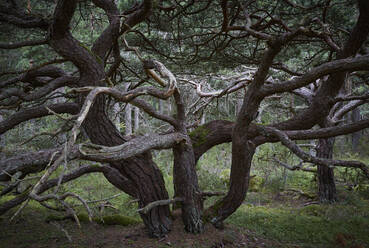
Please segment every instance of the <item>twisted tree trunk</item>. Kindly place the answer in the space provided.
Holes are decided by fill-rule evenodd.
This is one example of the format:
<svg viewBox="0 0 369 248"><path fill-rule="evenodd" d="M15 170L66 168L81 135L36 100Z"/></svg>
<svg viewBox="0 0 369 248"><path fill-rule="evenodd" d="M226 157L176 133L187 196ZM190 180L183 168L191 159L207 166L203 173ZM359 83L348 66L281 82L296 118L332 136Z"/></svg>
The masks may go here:
<svg viewBox="0 0 369 248"><path fill-rule="evenodd" d="M111 183L133 197L139 199L139 207L141 208L154 201L168 199L168 194L165 188L165 184L163 179L162 174L157 166L153 161L150 153L148 153L115 163L109 164L121 173L120 177L124 178L124 182L117 185L116 181L112 179L109 175L104 174ZM99 96L87 117L83 126L92 143L108 146L115 146L124 143L125 141L104 112L104 96ZM158 206L150 211L146 214L140 214L149 232L149 235L153 237L161 237L170 231L171 220L168 206Z"/></svg>
<svg viewBox="0 0 369 248"><path fill-rule="evenodd" d="M116 45L115 40L119 34L119 29L120 25L118 11L114 3L109 1L95 0L95 4L106 11L111 18L109 26L96 41L91 51L80 44L71 34L69 30L69 24L72 18L77 5L77 1L67 1L59 0L55 9L54 18L50 32L50 46L59 54L65 58L73 62L80 72L80 77L77 84L81 87L86 86L103 86L106 78L104 65L102 61L110 47ZM140 207L144 206L151 202L159 200L167 199L168 195L161 172L152 160L150 153L146 153L129 159L109 164L120 172L120 176L105 174L108 180L114 185L133 197L138 198ZM92 143L108 146L113 146L121 144L126 141L105 113L105 97L101 95L96 98L85 120L83 126ZM140 214L149 232L149 236L160 237L169 232L171 222L169 208L168 206L158 206L150 211L146 214ZM151 10L151 2L146 0L143 6L142 4L143 11L127 20L128 26L132 26L139 22ZM80 98L78 103L82 104L84 98Z"/></svg>

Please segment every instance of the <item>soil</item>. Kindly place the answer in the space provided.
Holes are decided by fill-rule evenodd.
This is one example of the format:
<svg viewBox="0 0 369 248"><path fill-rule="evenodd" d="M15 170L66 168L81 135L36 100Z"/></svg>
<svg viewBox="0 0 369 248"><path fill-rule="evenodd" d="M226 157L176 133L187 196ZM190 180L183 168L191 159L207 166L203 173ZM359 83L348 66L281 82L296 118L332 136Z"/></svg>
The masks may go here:
<svg viewBox="0 0 369 248"><path fill-rule="evenodd" d="M121 248L125 247L140 248L158 248L162 247L189 248L207 248L260 247L283 247L277 242L256 238L250 230L241 229L227 224L223 230L216 229L210 224L206 225L204 233L200 235L189 234L184 231L182 221L180 217L175 217L172 227L172 231L165 237L160 239L153 239L148 237L143 224L125 227L123 226L106 226L95 223L82 223L79 229L75 222L67 220L50 223L45 222L45 216L41 216L40 212L23 212L15 221L10 223L8 219L0 219L0 248L60 248L64 247L79 248L85 247L92 248ZM68 241L67 235L71 237L72 241Z"/></svg>

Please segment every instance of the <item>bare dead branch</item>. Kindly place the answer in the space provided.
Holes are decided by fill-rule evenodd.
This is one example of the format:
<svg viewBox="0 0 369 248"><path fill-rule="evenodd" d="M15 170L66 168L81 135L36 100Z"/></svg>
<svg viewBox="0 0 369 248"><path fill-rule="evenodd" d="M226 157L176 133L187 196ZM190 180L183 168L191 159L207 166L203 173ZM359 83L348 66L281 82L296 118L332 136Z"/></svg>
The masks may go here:
<svg viewBox="0 0 369 248"><path fill-rule="evenodd" d="M264 127L260 125L257 127L264 136L268 136L272 135L277 137L281 142L281 143L288 148L296 155L304 161L320 165L327 166L331 168L335 166L355 168L361 169L365 176L369 178L369 171L368 166L361 162L357 161L349 161L335 160L319 158L311 155L305 152L300 148L292 141L290 139L287 134L275 128L271 127Z"/></svg>
<svg viewBox="0 0 369 248"><path fill-rule="evenodd" d="M144 207L137 210L137 212L144 214L146 214L152 209L155 207L159 206L168 205L176 202L180 202L184 201L184 198L180 197L178 197L171 199L161 200L155 201L148 204Z"/></svg>
<svg viewBox="0 0 369 248"><path fill-rule="evenodd" d="M61 226L62 225L54 221L53 221L49 223L55 226L55 227L64 233L70 243L72 242L72 238L70 234L69 234L67 230L66 230Z"/></svg>
<svg viewBox="0 0 369 248"><path fill-rule="evenodd" d="M308 172L317 173L317 170L310 169L308 168L304 168L303 166L303 162L301 162L297 165L295 165L291 166L281 161L274 157L272 159L279 165L285 167L283 168L287 168L287 169L292 171L299 170Z"/></svg>

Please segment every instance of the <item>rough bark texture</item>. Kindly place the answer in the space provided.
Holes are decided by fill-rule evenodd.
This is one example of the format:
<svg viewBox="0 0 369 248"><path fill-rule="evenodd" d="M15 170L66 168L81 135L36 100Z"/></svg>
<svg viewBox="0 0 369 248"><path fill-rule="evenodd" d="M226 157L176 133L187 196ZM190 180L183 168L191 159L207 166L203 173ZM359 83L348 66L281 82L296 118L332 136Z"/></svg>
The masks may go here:
<svg viewBox="0 0 369 248"><path fill-rule="evenodd" d="M183 222L185 226L185 230L191 233L200 233L203 231L202 212L202 202L200 189L199 189L197 176L195 168L195 159L193 149L191 144L190 144L188 139L186 143L182 143L174 147L173 151L174 153L174 185L176 197L183 197L184 199L181 205L182 211L182 216Z"/></svg>
<svg viewBox="0 0 369 248"><path fill-rule="evenodd" d="M336 201L336 188L334 178L334 172L333 168L328 168L330 167L318 165L318 169L317 173L318 179L318 191L319 199L321 203L331 203ZM319 139L317 150L317 157L321 158L332 159L334 142L335 138L330 138L326 139Z"/></svg>
<svg viewBox="0 0 369 248"><path fill-rule="evenodd" d="M235 130L232 139L232 166L230 178L231 178L230 184L230 188L225 198L208 209L205 215L206 218L217 227L221 228L223 225L223 221L235 211L238 210L237 209L245 199L248 188L251 164L254 153L256 148L252 142L245 142L245 138L238 132L242 130Z"/></svg>
<svg viewBox="0 0 369 248"><path fill-rule="evenodd" d="M57 52L65 58L73 62L80 72L80 77L78 83L79 86L103 86L105 78L104 66L101 60L113 44L119 33L119 13L116 7L112 2L99 0L95 0L94 3L105 10L109 16L110 25L108 27L96 41L91 51L83 47L74 39L69 31L69 23L77 6L77 1L64 1L60 0L55 8L54 19L51 30L50 39L50 44L54 49ZM121 173L121 182L117 181L120 177L113 178L106 174L108 180L125 192L139 199L139 204L141 208L153 201L167 199L168 194L165 188L163 177L155 163L153 162L150 153L146 154L111 164L111 166ZM123 144L125 140L118 131L105 112L105 97L100 94L96 99L87 116L83 124L83 127L92 142L99 145L112 146ZM141 216L149 232L149 236L160 237L166 234L170 229L169 206L160 206L153 209L147 214ZM134 15L126 21L133 26L140 21L147 9L151 9L151 1L144 1L144 9L138 14L140 18ZM79 99L81 104L83 99Z"/></svg>
<svg viewBox="0 0 369 248"><path fill-rule="evenodd" d="M161 172L152 160L151 156L148 152L147 154L112 164L110 165L121 173L123 177L131 181L131 185L122 185L120 189L133 196L139 199L139 206L143 207L152 201L168 199L168 195ZM125 141L112 122L108 118L104 110L105 100L103 96L98 96L85 121L83 126L91 141L96 144L108 146L114 146L124 143ZM156 237L160 237L169 232L171 221L169 217L169 206L159 206L145 215L141 214L143 220L149 231L150 236Z"/></svg>
<svg viewBox="0 0 369 248"><path fill-rule="evenodd" d="M280 51L284 42L292 37L284 36L282 37L270 42L269 48L264 55L261 61L261 64L257 72L255 73L253 82L250 85L244 97L243 103L232 132L232 160L230 180L230 188L226 196L219 202L210 208L206 214L214 225L219 227L223 225L223 221L234 212L235 212L245 199L248 188L250 171L252 159L255 152L256 147L251 138L249 130L250 125L257 115L260 104L263 99L263 95L260 93L260 89L264 82L274 58Z"/></svg>
<svg viewBox="0 0 369 248"><path fill-rule="evenodd" d="M200 233L203 231L202 212L202 199L195 167L196 166L195 159L195 155L191 141L186 129L185 114L185 109L184 102L181 95L175 90L174 95L177 111L177 123L175 126L176 131L181 133L186 139L185 141L173 147L174 160L173 173L175 193L176 197L182 197L184 200L181 205L182 211L182 218L185 226L185 230L191 233Z"/></svg>
<svg viewBox="0 0 369 248"><path fill-rule="evenodd" d="M200 157L207 151L211 148L219 144L233 141L232 140L232 131L234 124L233 122L221 120L215 120L200 126L190 133L191 140L194 148L196 163Z"/></svg>

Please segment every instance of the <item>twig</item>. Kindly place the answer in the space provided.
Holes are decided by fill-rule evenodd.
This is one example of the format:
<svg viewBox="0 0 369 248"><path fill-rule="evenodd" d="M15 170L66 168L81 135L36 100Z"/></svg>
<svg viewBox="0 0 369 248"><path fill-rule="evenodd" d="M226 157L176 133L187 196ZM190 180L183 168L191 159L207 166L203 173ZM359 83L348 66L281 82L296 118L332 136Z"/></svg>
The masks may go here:
<svg viewBox="0 0 369 248"><path fill-rule="evenodd" d="M308 172L317 173L317 171L312 169L304 168L303 165L303 161L302 161L297 165L290 166L287 164L277 159L278 158L273 157L272 159L279 165L283 166L283 167L288 169L289 170L293 171L298 170L300 170Z"/></svg>
<svg viewBox="0 0 369 248"><path fill-rule="evenodd" d="M348 161L328 159L321 158L313 156L305 152L300 148L290 139L286 133L273 127L266 127L259 124L257 127L261 135L266 137L273 136L277 137L281 142L281 143L293 152L293 153L304 161L319 165L326 166L330 168L337 166L344 167L348 167L361 169L365 176L369 179L369 169L367 165L361 162L357 161Z"/></svg>
<svg viewBox="0 0 369 248"><path fill-rule="evenodd" d="M168 205L176 202L180 202L184 201L184 198L180 197L178 197L171 199L161 200L155 201L148 204L144 207L137 210L137 212L144 214L146 214L153 208L159 206Z"/></svg>
<svg viewBox="0 0 369 248"><path fill-rule="evenodd" d="M203 198L208 197L217 196L221 196L227 194L224 192L202 192L201 195Z"/></svg>
<svg viewBox="0 0 369 248"><path fill-rule="evenodd" d="M66 121L70 121L71 119L75 118L74 116L68 117L67 118L62 115L63 114L59 114L49 108L50 107L45 106L46 109L52 114L61 119Z"/></svg>
<svg viewBox="0 0 369 248"><path fill-rule="evenodd" d="M26 207L30 199L29 197L25 202L22 203L22 204L10 219L10 222L13 221L14 218Z"/></svg>
<svg viewBox="0 0 369 248"><path fill-rule="evenodd" d="M56 227L61 231L64 233L67 238L69 242L72 242L72 238L67 231L68 230L66 230L58 223L54 221L50 222L50 224L54 225Z"/></svg>

